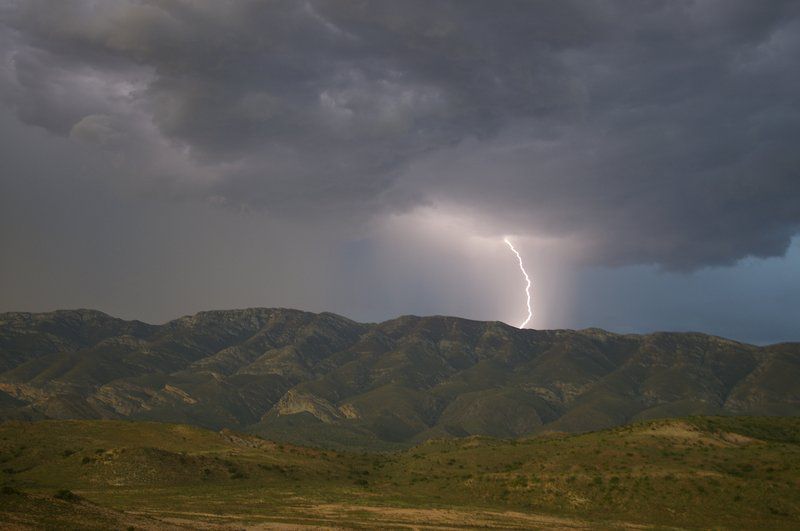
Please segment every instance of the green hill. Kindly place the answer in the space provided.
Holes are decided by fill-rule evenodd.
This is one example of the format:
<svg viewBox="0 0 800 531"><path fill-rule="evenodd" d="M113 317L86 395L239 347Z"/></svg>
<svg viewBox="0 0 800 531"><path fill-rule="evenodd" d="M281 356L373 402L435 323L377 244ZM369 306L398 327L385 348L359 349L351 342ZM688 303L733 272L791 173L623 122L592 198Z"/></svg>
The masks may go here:
<svg viewBox="0 0 800 531"><path fill-rule="evenodd" d="M0 425L0 522L9 527L161 529L233 526L311 525L344 527L435 528L495 527L502 528L689 528L796 529L800 524L800 418L691 417L650 421L581 435L549 434L526 439L498 439L482 437L431 440L404 451L376 453L345 452L280 444L226 430L216 432L185 425L121 421L10 421Z"/></svg>
<svg viewBox="0 0 800 531"><path fill-rule="evenodd" d="M518 437L551 431L578 432L601 429L652 418L692 415L800 415L800 342L760 347L697 333L614 334L599 330L522 330L497 322L481 322L451 317L403 317L377 324L360 324L330 313L315 314L283 308L201 312L160 325L123 321L92 310L0 314L0 419L123 419L186 423L214 429L231 428L289 442L347 448L394 449L437 437L489 436Z"/></svg>

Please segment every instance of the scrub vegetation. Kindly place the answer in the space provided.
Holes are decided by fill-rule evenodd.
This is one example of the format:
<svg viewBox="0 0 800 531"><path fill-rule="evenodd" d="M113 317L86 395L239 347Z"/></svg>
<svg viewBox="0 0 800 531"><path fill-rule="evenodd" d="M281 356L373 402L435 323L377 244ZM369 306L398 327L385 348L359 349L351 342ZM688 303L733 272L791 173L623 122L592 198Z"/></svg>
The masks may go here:
<svg viewBox="0 0 800 531"><path fill-rule="evenodd" d="M796 528L800 525L800 419L788 417L691 417L655 420L583 434L548 433L522 439L499 439L479 436L430 440L411 448L388 452L340 451L274 442L224 429L219 432L191 426L150 422L86 420L11 421L0 425L0 522L10 526L26 526L140 529L286 525L407 528L486 527L519 528L542 527L579 528Z"/></svg>

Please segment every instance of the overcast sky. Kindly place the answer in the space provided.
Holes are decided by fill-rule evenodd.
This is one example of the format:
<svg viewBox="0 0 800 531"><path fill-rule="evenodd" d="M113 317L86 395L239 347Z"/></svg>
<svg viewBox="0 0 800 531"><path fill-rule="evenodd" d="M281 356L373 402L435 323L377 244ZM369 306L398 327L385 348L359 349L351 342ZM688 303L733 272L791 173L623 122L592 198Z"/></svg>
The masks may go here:
<svg viewBox="0 0 800 531"><path fill-rule="evenodd" d="M519 324L525 316L523 279L503 239L507 234L518 247L533 277L534 328L601 326L615 331L698 330L758 343L800 339L800 2L772 0L464 1L5 0L0 13L0 311L92 307L123 317L159 322L204 309L273 306L332 311L366 322L407 314L447 314Z"/></svg>

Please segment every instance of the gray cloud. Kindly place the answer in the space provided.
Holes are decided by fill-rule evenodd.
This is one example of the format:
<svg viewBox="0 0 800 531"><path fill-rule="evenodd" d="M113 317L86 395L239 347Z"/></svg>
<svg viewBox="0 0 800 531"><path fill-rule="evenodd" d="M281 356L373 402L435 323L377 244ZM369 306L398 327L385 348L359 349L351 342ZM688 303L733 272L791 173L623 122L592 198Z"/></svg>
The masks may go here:
<svg viewBox="0 0 800 531"><path fill-rule="evenodd" d="M782 256L800 225L800 73L800 11L796 2L705 1L395 2L235 2L30 0L10 2L2 11L4 62L0 77L5 98L20 120L101 150L115 162L115 178L129 186L168 196L197 196L229 205L267 209L285 217L324 217L331 223L365 219L432 201L457 205L482 217L487 232L517 231L579 239L591 262L610 264L651 263L678 270L732 263L745 256Z"/></svg>

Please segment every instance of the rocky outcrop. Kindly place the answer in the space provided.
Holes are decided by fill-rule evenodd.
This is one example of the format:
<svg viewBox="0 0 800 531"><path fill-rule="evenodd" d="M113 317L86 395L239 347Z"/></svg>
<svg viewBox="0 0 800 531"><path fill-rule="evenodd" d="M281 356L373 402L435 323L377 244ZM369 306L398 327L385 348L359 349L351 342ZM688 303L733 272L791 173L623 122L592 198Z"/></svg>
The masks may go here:
<svg viewBox="0 0 800 531"><path fill-rule="evenodd" d="M294 390L289 390L265 416L267 418L271 415L292 415L300 413L309 413L321 421L327 423L331 423L340 419L345 418L344 414L337 408L324 399L307 394L302 393Z"/></svg>

